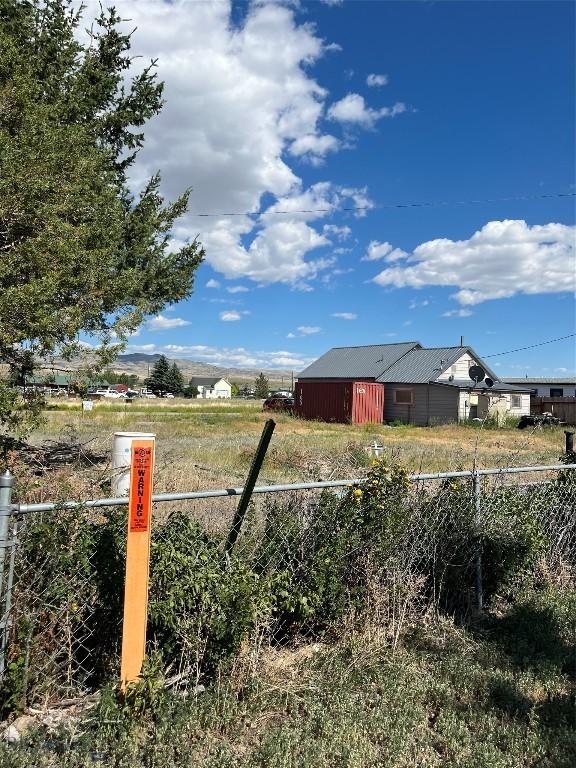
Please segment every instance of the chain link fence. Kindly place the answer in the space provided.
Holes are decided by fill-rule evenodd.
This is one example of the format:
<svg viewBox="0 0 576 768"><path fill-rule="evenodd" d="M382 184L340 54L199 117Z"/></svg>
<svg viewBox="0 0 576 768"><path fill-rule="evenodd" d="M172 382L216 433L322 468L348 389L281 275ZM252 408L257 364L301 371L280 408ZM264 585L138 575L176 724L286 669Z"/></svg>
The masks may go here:
<svg viewBox="0 0 576 768"><path fill-rule="evenodd" d="M210 679L222 663L258 642L281 644L321 638L340 632L347 622L377 622L397 642L405 619L434 611L471 619L482 609L514 594L526 579L576 589L576 466L450 473L411 476L377 462L363 480L257 488L233 550L225 553L225 543L235 513L238 489L166 496L154 506L150 575L148 656L161 665L169 685L190 690ZM105 507L107 500L78 504L11 506L6 474L0 504L2 526L0 572L2 706L4 710L82 696L117 678L122 613L126 528L126 501Z"/></svg>

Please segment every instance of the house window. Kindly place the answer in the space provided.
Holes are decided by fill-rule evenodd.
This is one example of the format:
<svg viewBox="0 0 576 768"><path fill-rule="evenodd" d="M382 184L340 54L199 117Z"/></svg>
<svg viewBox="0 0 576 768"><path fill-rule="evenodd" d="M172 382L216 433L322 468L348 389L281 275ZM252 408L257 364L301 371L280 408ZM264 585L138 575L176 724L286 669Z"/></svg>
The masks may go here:
<svg viewBox="0 0 576 768"><path fill-rule="evenodd" d="M410 405L414 404L414 393L412 389L394 389L394 400L395 404Z"/></svg>
<svg viewBox="0 0 576 768"><path fill-rule="evenodd" d="M511 408L513 409L517 409L521 408L522 403L521 400L521 396L519 395L511 395Z"/></svg>
<svg viewBox="0 0 576 768"><path fill-rule="evenodd" d="M550 397L563 397L563 388L550 388Z"/></svg>

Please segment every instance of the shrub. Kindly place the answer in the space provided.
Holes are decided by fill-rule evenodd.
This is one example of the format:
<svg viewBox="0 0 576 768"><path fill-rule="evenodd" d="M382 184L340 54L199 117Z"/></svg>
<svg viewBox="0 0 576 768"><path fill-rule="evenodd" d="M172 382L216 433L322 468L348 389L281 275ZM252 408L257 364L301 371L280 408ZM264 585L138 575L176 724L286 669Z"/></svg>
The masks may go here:
<svg viewBox="0 0 576 768"><path fill-rule="evenodd" d="M221 661L237 652L242 642L269 610L269 590L265 579L252 570L244 558L233 557L228 562L223 555L220 537L209 534L184 512L175 512L155 531L151 551L149 611L149 640L159 651L167 668L199 677L212 673Z"/></svg>
<svg viewBox="0 0 576 768"><path fill-rule="evenodd" d="M363 486L350 488L342 498L324 491L316 508L309 509L305 517L298 508L275 506L268 511L264 543L256 559L273 578L276 636L288 636L305 628L307 632L318 633L350 611L362 615L362 609L369 587L368 561L386 562L393 553L409 521L407 498L408 479L406 473L398 468L390 469L382 462L376 461Z"/></svg>

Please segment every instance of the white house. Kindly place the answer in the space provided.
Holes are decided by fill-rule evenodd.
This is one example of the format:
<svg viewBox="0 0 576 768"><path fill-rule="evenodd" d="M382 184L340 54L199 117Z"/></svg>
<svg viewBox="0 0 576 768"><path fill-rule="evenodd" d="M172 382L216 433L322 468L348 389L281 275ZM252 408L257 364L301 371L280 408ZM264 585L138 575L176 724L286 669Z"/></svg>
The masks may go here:
<svg viewBox="0 0 576 768"><path fill-rule="evenodd" d="M507 378L503 380L516 386L525 386L533 391L534 395L540 397L576 397L576 378L527 378Z"/></svg>
<svg viewBox="0 0 576 768"><path fill-rule="evenodd" d="M190 386L198 388L198 398L207 399L227 399L231 398L231 384L227 381L221 378L215 377L193 377L190 381Z"/></svg>

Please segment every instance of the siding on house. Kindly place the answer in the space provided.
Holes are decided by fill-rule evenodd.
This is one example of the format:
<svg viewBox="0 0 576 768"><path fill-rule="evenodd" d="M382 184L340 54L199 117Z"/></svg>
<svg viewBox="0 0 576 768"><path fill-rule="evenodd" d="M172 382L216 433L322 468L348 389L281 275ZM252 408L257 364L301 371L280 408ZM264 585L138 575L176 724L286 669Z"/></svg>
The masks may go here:
<svg viewBox="0 0 576 768"><path fill-rule="evenodd" d="M530 414L530 394L520 393L516 396L507 393L503 395L507 402L507 409L509 414L515 416L527 415ZM512 397L516 397L520 399L520 407L512 407Z"/></svg>
<svg viewBox="0 0 576 768"><path fill-rule="evenodd" d="M503 393L499 395L494 392L493 399L501 399L506 403L506 411L512 416L522 416L530 413L530 394L523 392L519 392L516 396L520 398L520 407L516 407L512 408L512 393ZM482 397L479 392L468 392L465 390L460 390L460 396L458 400L458 419L465 422L470 416L470 411L471 399Z"/></svg>
<svg viewBox="0 0 576 768"><path fill-rule="evenodd" d="M231 398L231 385L224 379L211 378L193 377L190 382L192 386L196 386L198 390L197 398L202 399L226 399Z"/></svg>
<svg viewBox="0 0 576 768"><path fill-rule="evenodd" d="M438 424L455 423L458 419L458 402L459 390L455 388L443 387L422 384L388 383L386 387L386 394L384 402L384 417L386 421L398 421L422 426ZM408 390L413 390L413 403L409 405L395 402L395 390Z"/></svg>
<svg viewBox="0 0 576 768"><path fill-rule="evenodd" d="M436 378L440 381L447 380L452 376L456 380L465 380L469 378L468 370L473 365L480 365L479 361L468 353L465 353L446 370Z"/></svg>

